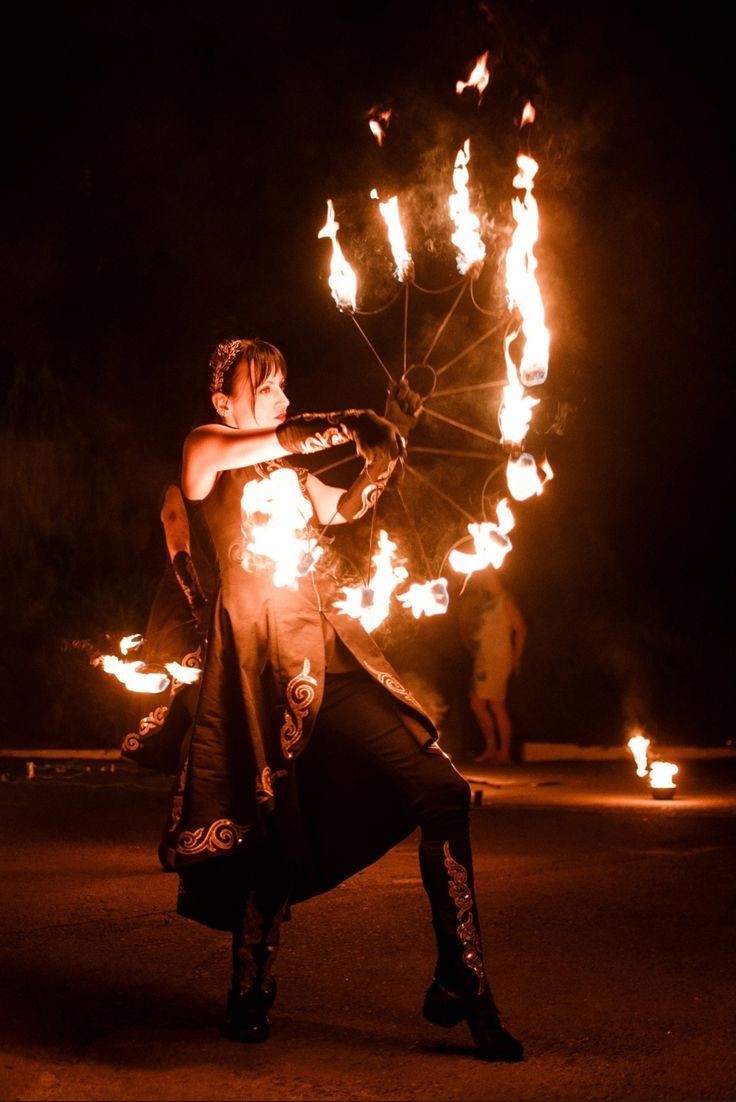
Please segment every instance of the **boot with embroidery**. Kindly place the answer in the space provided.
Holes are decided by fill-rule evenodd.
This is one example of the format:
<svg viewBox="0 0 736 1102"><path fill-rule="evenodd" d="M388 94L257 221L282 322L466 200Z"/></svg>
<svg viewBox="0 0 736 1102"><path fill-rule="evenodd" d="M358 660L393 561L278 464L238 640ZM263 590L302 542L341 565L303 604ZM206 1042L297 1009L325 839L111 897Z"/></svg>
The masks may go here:
<svg viewBox="0 0 736 1102"><path fill-rule="evenodd" d="M420 846L420 864L423 881L430 903L438 950L438 958L434 979L425 996L422 1016L433 1024L448 1028L467 1021L478 1057L487 1061L516 1062L523 1060L523 1045L504 1028L486 976L474 892L471 852L469 838L456 839L441 841L423 839Z"/></svg>
<svg viewBox="0 0 736 1102"><path fill-rule="evenodd" d="M279 944L280 927L284 912L283 906L274 914L265 914L256 906L256 893L252 892L247 897L241 925L233 932L233 973L232 988L228 994L226 1032L230 1039L246 1043L261 1043L267 1040L270 1029L269 1012L276 998L277 987L273 971Z"/></svg>

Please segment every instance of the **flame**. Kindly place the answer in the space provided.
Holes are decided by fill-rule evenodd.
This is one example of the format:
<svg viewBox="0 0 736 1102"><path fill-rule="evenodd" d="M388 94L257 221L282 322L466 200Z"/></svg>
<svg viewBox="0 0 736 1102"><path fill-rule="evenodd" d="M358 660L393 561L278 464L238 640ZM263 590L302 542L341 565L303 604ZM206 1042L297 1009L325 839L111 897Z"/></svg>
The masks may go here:
<svg viewBox="0 0 736 1102"><path fill-rule="evenodd" d="M453 184L456 190L449 198L449 211L456 228L451 240L458 250L457 265L459 272L463 275L470 271L474 277L478 275L486 254L485 246L480 236L480 219L470 210L468 186L469 174L467 167L470 157L470 144L468 138L457 154L453 174Z"/></svg>
<svg viewBox="0 0 736 1102"><path fill-rule="evenodd" d="M165 663L165 667L175 681L188 685L196 683L200 678L202 672L200 668L196 667L185 666L175 661Z"/></svg>
<svg viewBox="0 0 736 1102"><path fill-rule="evenodd" d="M335 219L332 199L327 199L327 221L318 234L318 238L330 238L332 242L332 252L329 281L329 285L334 299L340 309L354 311L356 307L357 289L357 279L355 274L345 258L337 238L339 224Z"/></svg>
<svg viewBox="0 0 736 1102"><path fill-rule="evenodd" d="M467 88L475 88L478 92L478 103L482 102L482 96L490 81L490 76L487 65L488 50L484 54L477 58L475 65L467 81L456 81L456 92L459 96Z"/></svg>
<svg viewBox="0 0 736 1102"><path fill-rule="evenodd" d="M421 584L413 583L408 591L402 594L397 594L397 598L404 608L411 609L415 619L419 619L421 615L431 616L445 614L449 605L448 582L443 576Z"/></svg>
<svg viewBox="0 0 736 1102"><path fill-rule="evenodd" d="M539 167L536 161L528 155L518 154L516 162L519 170L513 180L513 186L525 192L523 199L516 197L512 200L512 212L516 225L506 257L506 281L509 309L517 307L521 315L521 327L525 340L519 371L520 382L526 387L542 384L547 376L549 353L549 333L544 324L544 308L536 276L537 261L534 254L534 247L539 235L539 217L537 203L532 194L534 179Z"/></svg>
<svg viewBox="0 0 736 1102"><path fill-rule="evenodd" d="M521 447L526 437L531 420L533 410L540 400L526 394L517 374L516 367L509 351L511 343L518 337L518 330L506 337L504 341L504 354L507 371L508 383L503 389L502 398L498 414L503 446Z"/></svg>
<svg viewBox="0 0 736 1102"><path fill-rule="evenodd" d="M474 553L464 553L455 549L450 552L449 562L453 569L461 573L470 574L484 569L490 564L496 569L500 568L512 545L507 533L514 527L514 519L506 498L499 502L497 509L497 525L491 522L473 523L468 524L468 531L474 542Z"/></svg>
<svg viewBox="0 0 736 1102"><path fill-rule="evenodd" d="M676 786L672 777L680 771L676 764L660 761L655 761L651 763L649 774L649 783L652 788L665 789L674 789Z"/></svg>
<svg viewBox="0 0 736 1102"><path fill-rule="evenodd" d="M391 108L381 110L376 107L372 107L369 113L369 127L377 142L380 148L386 135L392 112Z"/></svg>
<svg viewBox="0 0 736 1102"><path fill-rule="evenodd" d="M103 655L100 660L104 672L114 675L130 691L142 693L162 693L170 686L170 679L166 674L150 671L145 671L145 665L142 661L124 662L114 655Z"/></svg>
<svg viewBox="0 0 736 1102"><path fill-rule="evenodd" d="M335 608L353 618L359 620L366 631L372 631L380 625L388 615L391 595L398 586L407 579L408 573L404 567L393 564L393 556L397 545L390 540L385 530L381 530L378 539L378 549L372 560L374 567L373 575L368 586L341 587L345 598L335 602Z"/></svg>
<svg viewBox="0 0 736 1102"><path fill-rule="evenodd" d="M530 101L527 101L524 107L521 118L520 127L533 124L536 117L536 111Z"/></svg>
<svg viewBox="0 0 736 1102"><path fill-rule="evenodd" d="M290 468L282 468L271 473L267 478L250 480L245 483L241 499L242 525L246 551L269 560L274 564L273 583L276 587L288 586L294 590L297 585L297 579L310 573L323 551L315 539L306 535L306 528L313 515L312 505L302 492L296 472ZM252 564L247 555L243 561L244 569L250 569Z"/></svg>
<svg viewBox="0 0 736 1102"><path fill-rule="evenodd" d="M397 197L393 196L385 202L379 202L379 209L388 229L389 242L396 267L395 276L400 282L404 282L412 278L414 270L413 260L407 248L403 229L400 220ZM379 200L378 190L373 189L370 194L372 198Z"/></svg>
<svg viewBox="0 0 736 1102"><path fill-rule="evenodd" d="M144 637L140 634L133 634L133 635L122 637L119 643L119 649L123 655L127 655L129 651L137 649L145 642Z"/></svg>
<svg viewBox="0 0 736 1102"><path fill-rule="evenodd" d="M633 756L637 767L637 776L644 777L647 775L649 769L648 764L648 751L651 741L640 734L636 734L629 738L627 745Z"/></svg>
<svg viewBox="0 0 736 1102"><path fill-rule="evenodd" d="M510 457L507 466L507 482L511 495L516 500L521 501L542 493L544 485L552 476L551 468L546 460L540 466L530 453L525 452L515 457ZM540 476L540 470L545 477Z"/></svg>

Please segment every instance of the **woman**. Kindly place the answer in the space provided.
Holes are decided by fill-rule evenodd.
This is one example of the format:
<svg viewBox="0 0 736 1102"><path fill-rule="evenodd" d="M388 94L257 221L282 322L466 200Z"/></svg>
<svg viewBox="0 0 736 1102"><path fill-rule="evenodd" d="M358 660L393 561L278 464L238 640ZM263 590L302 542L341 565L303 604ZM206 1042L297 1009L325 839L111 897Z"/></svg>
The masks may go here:
<svg viewBox="0 0 736 1102"><path fill-rule="evenodd" d="M179 914L233 933L233 980L227 1003L229 1036L248 1043L266 1040L276 988L273 971L281 923L291 905L328 889L375 860L420 825L420 864L438 943L438 966L424 1001L424 1017L446 1027L468 1020L479 1056L491 1060L520 1060L523 1047L502 1027L485 977L475 908L468 824L469 789L439 747L434 726L358 621L335 609L336 587L319 556L318 526L343 522L366 513L386 484L418 414L419 399L402 382L391 387L385 419L368 410L287 417L286 370L281 352L262 340L232 340L218 344L211 359L210 391L219 422L194 429L184 442L181 484L194 530L206 524L216 550L221 584L211 612L207 653L189 751L171 820L171 865L180 873ZM356 483L347 491L329 486L286 459L349 442L367 462Z"/></svg>

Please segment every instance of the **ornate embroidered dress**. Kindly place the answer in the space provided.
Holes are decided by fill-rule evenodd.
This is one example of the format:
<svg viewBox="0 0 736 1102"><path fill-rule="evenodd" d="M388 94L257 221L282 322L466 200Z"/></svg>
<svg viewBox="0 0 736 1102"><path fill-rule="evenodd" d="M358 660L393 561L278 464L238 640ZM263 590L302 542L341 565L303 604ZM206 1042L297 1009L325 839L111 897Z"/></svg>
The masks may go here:
<svg viewBox="0 0 736 1102"><path fill-rule="evenodd" d="M338 776L322 783L310 773L308 747L319 711L327 666L362 668L399 703L402 721L421 746L435 749L437 731L420 705L402 685L395 671L360 623L333 609L339 587L320 562L306 573L313 548L312 507L306 492L306 473L279 461L222 473L208 497L202 503L190 503L192 528L206 521L219 563L220 587L213 606L206 657L188 755L172 805L163 848L166 863L181 874L180 913L217 928L230 928L239 885L259 863L264 844L285 864L294 902L326 890L379 857L414 829L402 802L387 780L343 765ZM269 515L284 523L268 482L274 475L289 487L303 541L294 584L283 584L278 565L265 552L260 523ZM287 549L289 522L276 541L277 551Z"/></svg>

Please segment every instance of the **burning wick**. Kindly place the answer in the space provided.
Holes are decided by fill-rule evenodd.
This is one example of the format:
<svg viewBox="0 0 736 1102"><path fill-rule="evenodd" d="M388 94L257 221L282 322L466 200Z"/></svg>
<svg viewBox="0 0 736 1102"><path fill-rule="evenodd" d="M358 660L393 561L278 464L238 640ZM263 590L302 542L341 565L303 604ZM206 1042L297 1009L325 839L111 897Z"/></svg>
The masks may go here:
<svg viewBox="0 0 736 1102"><path fill-rule="evenodd" d="M486 254L485 246L480 235L480 219L470 208L470 201L468 188L469 176L468 165L470 158L470 143L468 138L457 153L453 173L453 183L455 190L450 196L448 202L450 216L456 227L451 239L458 252L456 263L461 276L470 273L472 278L476 278L480 273Z"/></svg>
<svg viewBox="0 0 736 1102"><path fill-rule="evenodd" d="M649 781L653 797L657 799L672 799L676 786L672 777L680 771L676 764L660 761L653 761L650 767L649 774Z"/></svg>
<svg viewBox="0 0 736 1102"><path fill-rule="evenodd" d="M642 777L646 777L649 770L648 761L648 751L651 741L640 734L631 737L628 741L627 745L633 756L637 766L637 776Z"/></svg>
<svg viewBox="0 0 736 1102"><path fill-rule="evenodd" d="M330 238L332 242L332 255L328 282L334 299L340 309L352 312L356 309L357 289L357 277L348 263L337 240L337 232L339 228L339 224L335 219L334 207L331 199L327 199L327 221L318 234L318 239L325 238Z"/></svg>
<svg viewBox="0 0 736 1102"><path fill-rule="evenodd" d="M389 241L395 265L395 275L399 282L405 282L413 278L414 270L413 260L408 250L402 226L400 220L397 197L393 196L385 202L380 201L378 191L374 187L370 194L371 198L379 201L379 210L387 226Z"/></svg>

